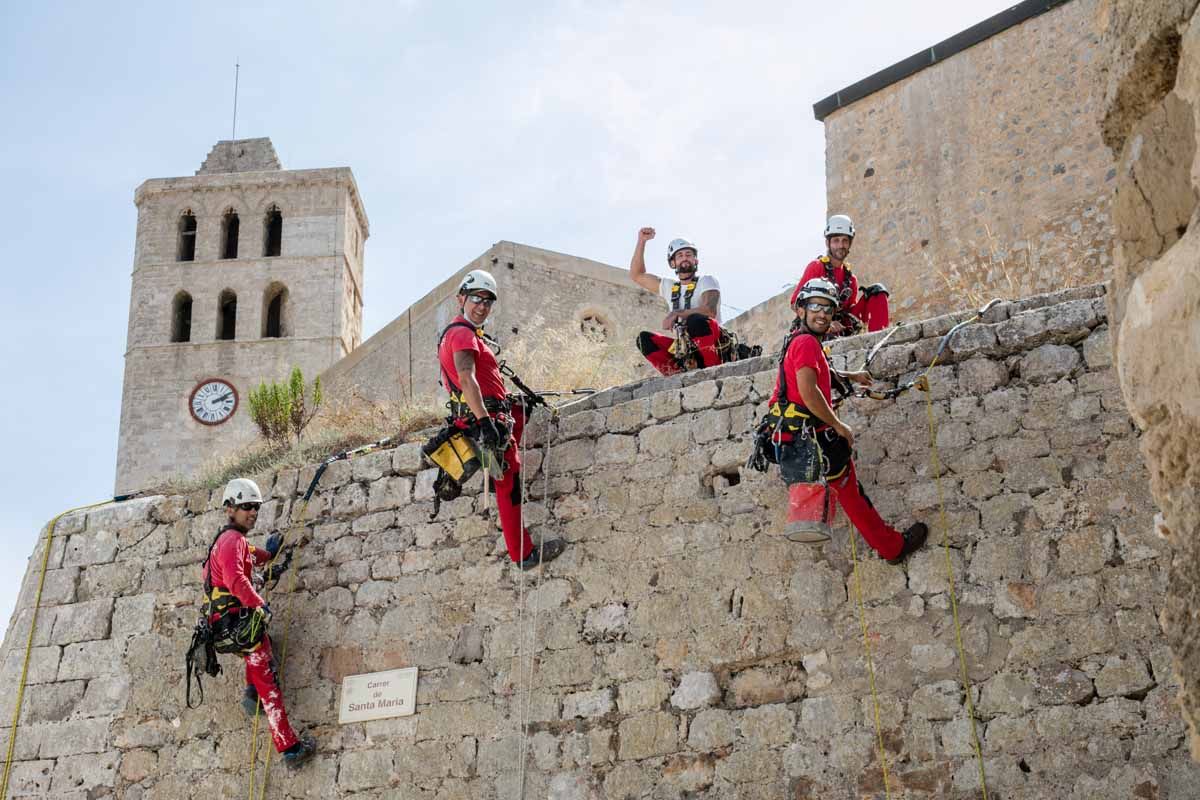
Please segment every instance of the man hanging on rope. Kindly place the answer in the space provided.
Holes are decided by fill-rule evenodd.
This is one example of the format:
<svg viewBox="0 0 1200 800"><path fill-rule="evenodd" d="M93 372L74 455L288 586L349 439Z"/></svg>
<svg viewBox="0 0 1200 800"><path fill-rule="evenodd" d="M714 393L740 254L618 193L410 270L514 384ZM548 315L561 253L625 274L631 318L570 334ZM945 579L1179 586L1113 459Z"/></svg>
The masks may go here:
<svg viewBox="0 0 1200 800"><path fill-rule="evenodd" d="M829 328L829 336L845 336L863 332L872 332L886 328L889 323L889 292L883 284L873 284L862 289L860 294L857 279L845 260L851 248L855 234L855 228L849 216L839 214L830 217L825 228L827 254L819 257L808 264L790 299L793 308L802 287L813 278L824 278L837 288L837 310Z"/></svg>
<svg viewBox="0 0 1200 800"><path fill-rule="evenodd" d="M898 564L924 544L928 531L924 523L916 522L902 534L885 523L870 501L857 477L852 457L854 431L839 418L833 408L832 387L834 380L847 380L869 386L873 380L867 371L839 373L832 369L822 344L830 327L839 297L836 286L822 278L815 278L800 286L794 306L796 317L783 348L782 363L770 403L771 415L779 417L774 427L781 442L791 442L794 436L813 437L824 456L825 477L851 522L871 547L891 564ZM823 536L806 540L813 544L829 538Z"/></svg>
<svg viewBox="0 0 1200 800"><path fill-rule="evenodd" d="M708 275L698 276L698 250L694 244L684 239L674 239L667 248L667 263L676 274L676 280L661 278L646 271L645 256L646 243L657 235L653 227L640 228L630 267L631 279L642 288L659 295L666 301L669 311L662 325L662 330L674 332L671 336L643 330L636 339L639 350L660 373L667 375L690 369L700 369L724 363L761 355L761 347L750 347L739 342L735 334L720 326L720 288L716 279Z"/></svg>
<svg viewBox="0 0 1200 800"><path fill-rule="evenodd" d="M502 476L496 477L494 487L501 526L510 558L526 571L557 558L566 547L562 539L547 541L537 548L522 523L522 494L518 446L523 433L527 410L522 398L508 395L498 363L483 334L483 327L498 297L496 279L486 270L473 270L464 277L457 296L460 313L441 333L438 355L443 382L450 395L451 416L460 427L471 432L486 451L497 455Z"/></svg>
<svg viewBox="0 0 1200 800"><path fill-rule="evenodd" d="M266 631L271 615L269 607L253 584L253 568L271 561L279 551L283 539L278 533L268 537L265 550L255 547L245 539L256 523L262 498L259 487L249 479L235 478L227 484L222 498L227 520L212 545L203 567L206 608L217 652L236 652L244 656L246 685L241 705L250 716L257 715L260 702L275 747L288 767L295 768L309 760L316 751L316 742L307 734L298 737L289 723L285 709L270 638Z"/></svg>

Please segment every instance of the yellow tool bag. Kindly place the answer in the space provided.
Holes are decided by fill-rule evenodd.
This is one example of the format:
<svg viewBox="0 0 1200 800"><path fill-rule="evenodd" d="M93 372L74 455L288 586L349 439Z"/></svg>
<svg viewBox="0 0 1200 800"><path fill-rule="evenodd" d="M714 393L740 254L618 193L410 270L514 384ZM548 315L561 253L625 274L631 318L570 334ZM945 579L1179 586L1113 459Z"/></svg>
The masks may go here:
<svg viewBox="0 0 1200 800"><path fill-rule="evenodd" d="M434 488L439 499L447 501L455 499L461 494L462 487L482 466L474 444L463 429L449 423L422 447L422 452L429 461L440 469Z"/></svg>

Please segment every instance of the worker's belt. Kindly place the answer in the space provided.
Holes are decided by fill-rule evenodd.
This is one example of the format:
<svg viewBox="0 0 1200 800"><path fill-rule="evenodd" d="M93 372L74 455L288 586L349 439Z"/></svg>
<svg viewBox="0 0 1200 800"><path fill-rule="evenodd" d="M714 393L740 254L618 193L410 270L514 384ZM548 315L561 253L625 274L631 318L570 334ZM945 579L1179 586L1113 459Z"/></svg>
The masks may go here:
<svg viewBox="0 0 1200 800"><path fill-rule="evenodd" d="M212 645L217 653L235 653L244 654L257 650L266 632L265 616L257 609L247 608L225 587L213 587L205 594L204 618L211 621L210 633Z"/></svg>
<svg viewBox="0 0 1200 800"><path fill-rule="evenodd" d="M784 405L777 401L768 409L766 420L771 431L777 435L783 433L793 434L801 432L805 428L812 429L824 426L821 422L810 414L806 408L795 403L790 402Z"/></svg>
<svg viewBox="0 0 1200 800"><path fill-rule="evenodd" d="M448 405L451 417L464 419L469 423L474 423L476 418L466 401L461 392L451 391ZM512 408L512 402L508 396L501 398L484 398L483 402L486 411L490 414L504 413L509 414Z"/></svg>
<svg viewBox="0 0 1200 800"><path fill-rule="evenodd" d="M212 587L205 597L205 613L210 619L214 616L222 615L231 609L242 605L235 595L223 587Z"/></svg>

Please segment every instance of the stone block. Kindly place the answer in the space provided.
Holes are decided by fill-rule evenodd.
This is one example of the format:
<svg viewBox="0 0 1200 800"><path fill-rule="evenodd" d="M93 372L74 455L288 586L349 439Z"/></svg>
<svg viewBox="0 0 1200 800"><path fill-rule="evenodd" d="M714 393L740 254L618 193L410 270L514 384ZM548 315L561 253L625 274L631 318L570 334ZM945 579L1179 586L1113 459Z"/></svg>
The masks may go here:
<svg viewBox="0 0 1200 800"><path fill-rule="evenodd" d="M790 582L789 596L793 609L798 613L834 610L847 601L846 585L842 575L823 564L809 562L798 564Z"/></svg>
<svg viewBox="0 0 1200 800"><path fill-rule="evenodd" d="M742 737L747 740L752 748L781 746L790 743L794 738L795 713L785 705L773 704L747 709L742 715L739 726Z"/></svg>
<svg viewBox="0 0 1200 800"><path fill-rule="evenodd" d="M771 666L755 667L741 671L731 680L729 688L729 701L734 707L742 708L769 704L793 702L804 695L806 685L804 672L792 664L780 664Z"/></svg>
<svg viewBox="0 0 1200 800"><path fill-rule="evenodd" d="M693 437L697 443L703 445L713 441L722 440L728 437L730 432L731 417L729 409L713 409L695 415L694 419L689 421L693 432Z"/></svg>
<svg viewBox="0 0 1200 800"><path fill-rule="evenodd" d="M367 510L373 512L397 508L407 504L411 501L413 486L413 480L409 477L385 477L372 482L369 488Z"/></svg>
<svg viewBox="0 0 1200 800"><path fill-rule="evenodd" d="M589 439L576 439L551 447L548 460L551 465L551 469L556 473L585 471L592 467L596 460L596 443Z"/></svg>
<svg viewBox="0 0 1200 800"><path fill-rule="evenodd" d="M78 594L81 600L109 599L115 596L137 593L142 587L143 569L143 561L155 559L153 553L143 559L118 561L112 563L91 565L81 570L78 586ZM189 551L167 555L157 559L159 569L166 569L177 566L198 567L208 549L195 548ZM160 534L156 533L152 538L160 538Z"/></svg>
<svg viewBox="0 0 1200 800"><path fill-rule="evenodd" d="M1041 667L1033 674L1033 684L1037 701L1041 705L1060 705L1069 704L1078 705L1086 702L1094 693L1093 683L1086 673L1065 664L1055 664Z"/></svg>
<svg viewBox="0 0 1200 800"><path fill-rule="evenodd" d="M622 638L626 632L629 624L628 606L623 603L612 603L599 608L590 609L586 612L583 631L585 640L592 641L612 641Z"/></svg>
<svg viewBox="0 0 1200 800"><path fill-rule="evenodd" d="M682 411L681 393L677 388L658 392L650 396L649 401L650 414L657 420L667 420L678 416Z"/></svg>
<svg viewBox="0 0 1200 800"><path fill-rule="evenodd" d="M978 710L985 718L1002 714L1019 715L1032 710L1036 703L1034 688L1030 682L1021 676L1013 673L1004 672L996 675L986 681L979 687L980 695Z"/></svg>
<svg viewBox="0 0 1200 800"><path fill-rule="evenodd" d="M1107 526L1088 526L1066 532L1057 542L1058 560L1058 568L1067 574L1085 574L1099 572L1115 554L1116 542L1115 532Z"/></svg>
<svg viewBox="0 0 1200 800"><path fill-rule="evenodd" d="M715 380L708 380L684 388L681 397L681 403L683 411L699 411L711 408L717 397L719 388Z"/></svg>
<svg viewBox="0 0 1200 800"><path fill-rule="evenodd" d="M664 456L677 456L689 452L691 444L690 430L688 425L678 422L671 422L646 428L638 434L640 452L649 458Z"/></svg>
<svg viewBox="0 0 1200 800"><path fill-rule="evenodd" d="M106 716L120 713L125 707L130 695L131 679L129 675L122 674L107 677L95 678L88 682L86 691L76 711L77 717L95 717Z"/></svg>
<svg viewBox="0 0 1200 800"><path fill-rule="evenodd" d="M341 755L337 784L340 789L349 792L372 789L390 785L394 774L392 753L386 749L348 751Z"/></svg>
<svg viewBox="0 0 1200 800"><path fill-rule="evenodd" d="M41 760L37 761L16 761L12 764L9 776L9 798L19 798L41 796L50 796L51 781L56 763L54 760ZM7 731L5 731L5 741L7 741Z"/></svg>
<svg viewBox="0 0 1200 800"><path fill-rule="evenodd" d="M349 483L336 492L333 502L333 513L338 516L358 516L367 510L367 493L365 487L357 483ZM344 462L335 462L334 466Z"/></svg>
<svg viewBox="0 0 1200 800"><path fill-rule="evenodd" d="M1083 356L1089 370L1098 370L1110 368L1113 363L1111 338L1109 332L1108 324L1096 327L1082 344Z"/></svg>
<svg viewBox="0 0 1200 800"><path fill-rule="evenodd" d="M1103 698L1118 696L1138 697L1154 687L1155 682L1148 672L1145 662L1140 656L1130 655L1125 657L1110 656L1106 659L1094 682L1096 693Z"/></svg>
<svg viewBox="0 0 1200 800"><path fill-rule="evenodd" d="M562 417L557 438L562 441L583 437L593 439L605 432L606 428L606 418L603 412L592 410L577 413Z"/></svg>
<svg viewBox="0 0 1200 800"><path fill-rule="evenodd" d="M76 534L69 537L63 556L62 566L67 567L106 563L112 562L115 558L119 544L117 534L109 530L101 530L92 532Z"/></svg>
<svg viewBox="0 0 1200 800"><path fill-rule="evenodd" d="M52 682L56 680L61 656L62 648L57 646L34 646L30 652L26 681L28 685ZM25 638L21 638L20 647L13 647L7 651L0 674L0 686L15 686L20 678L25 655Z"/></svg>
<svg viewBox="0 0 1200 800"><path fill-rule="evenodd" d="M356 456L350 461L351 467L351 475L353 480L368 483L376 481L392 472L392 462L394 454L386 450Z"/></svg>
<svg viewBox="0 0 1200 800"><path fill-rule="evenodd" d="M629 435L619 435L611 434L602 436L596 441L595 456L596 462L601 465L614 464L633 464L637 458L637 438Z"/></svg>
<svg viewBox="0 0 1200 800"><path fill-rule="evenodd" d="M674 707L686 710L694 709L713 705L720 700L721 692L714 675L709 672L693 672L683 675L677 687L671 697L671 703Z"/></svg>
<svg viewBox="0 0 1200 800"><path fill-rule="evenodd" d="M652 679L623 682L618 686L618 707L622 714L630 714L641 711L658 710L671 694L671 687L667 682L661 679Z"/></svg>
<svg viewBox="0 0 1200 800"><path fill-rule="evenodd" d="M113 640L98 640L67 645L63 650L58 672L58 680L70 680L103 677L117 673L120 669L121 652L118 643Z"/></svg>
<svg viewBox="0 0 1200 800"><path fill-rule="evenodd" d="M1100 580L1094 576L1083 576L1051 583L1038 588L1038 603L1041 608L1050 609L1057 615L1085 614L1096 608L1100 600Z"/></svg>
<svg viewBox="0 0 1200 800"><path fill-rule="evenodd" d="M154 594L142 594L132 596L116 598L112 621L112 637L121 638L150 632L153 624L156 599Z"/></svg>
<svg viewBox="0 0 1200 800"><path fill-rule="evenodd" d="M618 725L619 746L618 755L619 759L641 759L665 755L673 752L677 749L679 732L675 717L670 714L661 712L647 712L626 718Z"/></svg>
<svg viewBox="0 0 1200 800"><path fill-rule="evenodd" d="M915 719L926 720L950 720L957 716L963 706L963 693L961 687L957 681L946 680L919 686L909 699L909 715Z"/></svg>
<svg viewBox="0 0 1200 800"><path fill-rule="evenodd" d="M22 725L28 725L32 723L61 722L69 718L75 711L84 695L85 685L83 681L66 682L42 684L27 686L23 701L20 719Z"/></svg>
<svg viewBox="0 0 1200 800"><path fill-rule="evenodd" d="M396 522L396 511L379 511L378 512L360 515L352 522L351 531L355 534L371 534L386 530L394 526ZM399 480L408 480L403 478Z"/></svg>
<svg viewBox="0 0 1200 800"><path fill-rule="evenodd" d="M613 710L613 693L611 689L573 693L567 695L563 698L562 719L585 718L590 718L603 716Z"/></svg>
<svg viewBox="0 0 1200 800"><path fill-rule="evenodd" d="M849 732L860 720L861 712L858 700L850 696L824 696L804 699L801 703L801 712L798 731L805 740L824 742Z"/></svg>
<svg viewBox="0 0 1200 800"><path fill-rule="evenodd" d="M737 721L731 712L721 709L705 709L696 714L689 727L687 744L691 749L703 752L716 750L732 744L737 736Z"/></svg>
<svg viewBox="0 0 1200 800"><path fill-rule="evenodd" d="M93 719L74 720L46 725L39 750L41 758L58 758L80 754L101 753L109 748L109 729L110 721L107 717Z"/></svg>
<svg viewBox="0 0 1200 800"><path fill-rule="evenodd" d="M116 751L107 753L68 756L58 760L54 770L52 789L55 796L65 798L70 797L70 792L79 792L81 797L98 797L106 793L103 787L115 787L117 766L120 756Z"/></svg>
<svg viewBox="0 0 1200 800"><path fill-rule="evenodd" d="M61 645L108 638L112 616L113 602L110 598L57 607L55 613L51 643Z"/></svg>
<svg viewBox="0 0 1200 800"><path fill-rule="evenodd" d="M393 452L392 459L392 469L396 475L415 476L423 468L423 456L421 450L421 443L417 442L400 444Z"/></svg>
<svg viewBox="0 0 1200 800"><path fill-rule="evenodd" d="M630 433L638 431L646 424L650 417L650 405L648 399L643 398L613 406L607 413L607 429L613 433Z"/></svg>
<svg viewBox="0 0 1200 800"><path fill-rule="evenodd" d="M1021 359L1020 372L1022 379L1031 383L1049 383L1070 375L1081 365L1081 357L1075 348L1067 345L1045 344L1035 349Z"/></svg>

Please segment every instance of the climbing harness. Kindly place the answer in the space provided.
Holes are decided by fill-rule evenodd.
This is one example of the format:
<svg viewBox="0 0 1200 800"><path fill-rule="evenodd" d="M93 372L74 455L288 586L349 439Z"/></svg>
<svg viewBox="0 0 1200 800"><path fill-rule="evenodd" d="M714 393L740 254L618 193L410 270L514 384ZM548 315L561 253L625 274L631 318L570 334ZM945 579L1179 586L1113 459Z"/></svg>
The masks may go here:
<svg viewBox="0 0 1200 800"><path fill-rule="evenodd" d="M688 310L692 308L692 299L698 284L698 280L693 275L693 279L685 283L681 281L674 281L671 291L671 301L671 311Z"/></svg>
<svg viewBox="0 0 1200 800"><path fill-rule="evenodd" d="M17 686L15 706L11 724L2 781L0 779L0 798L8 797L7 792L25 687L27 683L29 666L40 608L41 599L49 562L49 557L53 544L56 525L62 517L68 514L105 505L114 501L107 500L67 510L54 517L49 524L33 608L21 671Z"/></svg>

